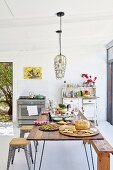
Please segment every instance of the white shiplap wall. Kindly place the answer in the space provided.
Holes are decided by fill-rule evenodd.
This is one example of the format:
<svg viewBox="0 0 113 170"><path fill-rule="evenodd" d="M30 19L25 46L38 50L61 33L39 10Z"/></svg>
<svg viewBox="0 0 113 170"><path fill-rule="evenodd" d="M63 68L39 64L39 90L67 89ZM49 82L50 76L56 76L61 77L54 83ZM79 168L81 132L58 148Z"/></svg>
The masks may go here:
<svg viewBox="0 0 113 170"><path fill-rule="evenodd" d="M53 101L61 102L61 89L63 85L63 81L65 80L68 82L76 83L80 83L82 82L81 73L87 73L98 77L97 80L96 84L97 88L97 96L99 96L100 97L98 101L98 108L99 120L105 120L106 118L106 52L105 47L91 46L86 45L88 46L82 47L84 46L74 48L69 51L70 50L65 50L65 54L67 58L67 66L66 71L65 78L61 80L56 80L54 70L54 58L56 54L56 53L47 52L43 51L41 52L35 51L31 51L23 52L25 51L15 52L1 52L0 55L0 61L12 61L13 63L13 70L14 74L13 81L13 118L15 122L17 118L17 113L16 102L17 98L21 95L28 95L30 90L31 91L35 92L34 93L46 95L46 97L55 100ZM43 70L43 79L41 80L24 80L23 75L23 70L24 66L42 66Z"/></svg>

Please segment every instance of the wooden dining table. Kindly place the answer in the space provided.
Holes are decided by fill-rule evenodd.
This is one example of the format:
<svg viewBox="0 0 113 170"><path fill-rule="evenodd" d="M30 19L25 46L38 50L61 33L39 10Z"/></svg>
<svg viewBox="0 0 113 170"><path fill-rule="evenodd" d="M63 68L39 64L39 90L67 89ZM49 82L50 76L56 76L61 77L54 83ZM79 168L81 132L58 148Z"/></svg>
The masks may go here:
<svg viewBox="0 0 113 170"><path fill-rule="evenodd" d="M37 142L38 141L43 141L43 144L41 156L39 167L39 170L41 169L41 166L43 158L45 143L47 141L75 141L82 140L85 149L85 153L88 165L89 170L91 170L88 156L86 148L86 144L87 142L90 146L91 156L93 170L94 170L94 166L92 150L92 145L97 154L97 170L110 170L110 166L109 153L113 153L113 149L107 142L107 146L100 146L100 149L99 146L99 141L101 141L105 142L105 140L101 133L100 132L96 135L92 136L80 136L82 137L67 136L60 133L58 132L60 131L43 131L39 130L39 126L35 125L34 126L27 138L27 140L32 140ZM44 115L40 114L37 120L40 121L44 121L48 120L48 114ZM84 115L80 112L79 112L78 116L82 118L82 119L86 119ZM35 170L36 156L36 150L35 152L34 169ZM105 165L104 157L108 160ZM91 127L95 127L94 126L91 122ZM101 148L103 148L105 149L101 151ZM105 166L103 167L103 162ZM97 142L96 144L94 143ZM107 158L106 156L107 154ZM107 164L109 165L106 165Z"/></svg>

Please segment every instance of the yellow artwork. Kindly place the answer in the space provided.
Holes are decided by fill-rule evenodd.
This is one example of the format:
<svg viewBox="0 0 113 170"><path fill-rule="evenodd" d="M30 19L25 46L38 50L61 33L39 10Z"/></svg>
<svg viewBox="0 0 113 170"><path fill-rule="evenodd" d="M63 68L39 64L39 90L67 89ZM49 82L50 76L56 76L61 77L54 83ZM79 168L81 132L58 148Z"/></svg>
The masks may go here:
<svg viewBox="0 0 113 170"><path fill-rule="evenodd" d="M24 67L24 79L42 79L42 67Z"/></svg>

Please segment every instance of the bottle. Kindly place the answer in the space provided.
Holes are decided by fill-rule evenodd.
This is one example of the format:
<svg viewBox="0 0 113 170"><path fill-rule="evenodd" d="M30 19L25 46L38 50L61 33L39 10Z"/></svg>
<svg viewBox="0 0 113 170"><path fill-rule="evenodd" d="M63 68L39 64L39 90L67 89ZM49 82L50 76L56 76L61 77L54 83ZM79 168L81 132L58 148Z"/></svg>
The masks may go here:
<svg viewBox="0 0 113 170"><path fill-rule="evenodd" d="M66 88L66 81L64 81L64 88Z"/></svg>
<svg viewBox="0 0 113 170"><path fill-rule="evenodd" d="M71 105L69 103L67 106L67 111L69 111L71 107Z"/></svg>
<svg viewBox="0 0 113 170"><path fill-rule="evenodd" d="M66 81L64 81L63 93L63 97L66 97Z"/></svg>
<svg viewBox="0 0 113 170"><path fill-rule="evenodd" d="M81 91L81 96L83 96L83 92L81 90L80 93Z"/></svg>

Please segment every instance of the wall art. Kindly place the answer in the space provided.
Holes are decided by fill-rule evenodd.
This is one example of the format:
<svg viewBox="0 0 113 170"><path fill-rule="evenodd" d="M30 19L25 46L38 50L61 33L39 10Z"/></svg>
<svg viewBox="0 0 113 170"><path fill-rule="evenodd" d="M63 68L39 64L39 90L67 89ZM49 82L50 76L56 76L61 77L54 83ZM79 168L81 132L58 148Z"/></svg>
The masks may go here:
<svg viewBox="0 0 113 170"><path fill-rule="evenodd" d="M24 79L42 79L42 67L24 67Z"/></svg>

